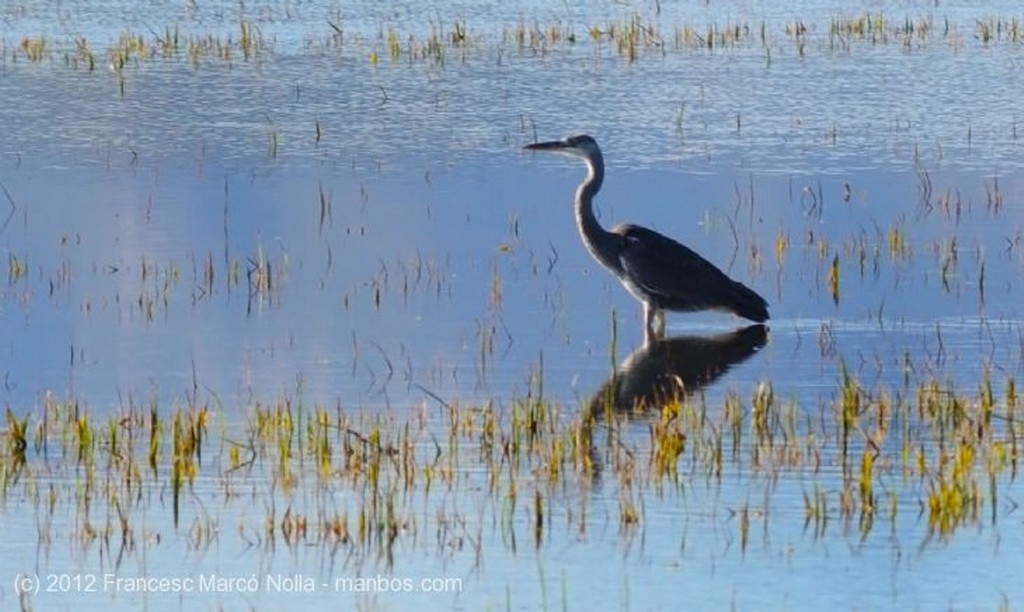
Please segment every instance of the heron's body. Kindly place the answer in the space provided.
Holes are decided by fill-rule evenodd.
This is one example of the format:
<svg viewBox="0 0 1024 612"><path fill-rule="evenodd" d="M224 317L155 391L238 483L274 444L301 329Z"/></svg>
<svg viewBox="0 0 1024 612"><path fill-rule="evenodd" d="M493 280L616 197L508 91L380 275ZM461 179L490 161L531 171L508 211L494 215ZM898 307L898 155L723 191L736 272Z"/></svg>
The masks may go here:
<svg viewBox="0 0 1024 612"><path fill-rule="evenodd" d="M526 145L526 150L555 152L581 158L587 164L588 174L576 191L575 202L576 221L581 237L589 252L618 278L632 295L644 304L645 316L645 340L649 342L663 334L664 310L686 312L704 310L726 311L759 323L769 319L766 301L750 288L734 280L694 251L674 240L650 229L630 224L619 225L609 232L600 226L593 211L593 200L601 186L604 174L603 156L596 142L590 136L580 135L563 140Z"/></svg>

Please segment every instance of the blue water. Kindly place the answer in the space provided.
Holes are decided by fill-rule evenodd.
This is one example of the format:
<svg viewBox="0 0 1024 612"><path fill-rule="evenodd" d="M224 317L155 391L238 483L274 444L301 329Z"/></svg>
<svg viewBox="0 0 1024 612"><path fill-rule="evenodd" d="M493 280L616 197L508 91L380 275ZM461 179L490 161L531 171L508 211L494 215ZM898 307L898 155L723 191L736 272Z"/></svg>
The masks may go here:
<svg viewBox="0 0 1024 612"><path fill-rule="evenodd" d="M713 418L732 394L748 408L760 380L812 422L836 403L842 366L867 390L912 399L916 386L934 380L971 395L988 374L1000 398L1007 380L1021 377L1022 147L1018 128L1021 46L1006 30L986 44L978 23L1017 18L1016 5L805 2L782 9L756 3L600 3L577 9L558 4L244 3L110 4L21 2L0 13L0 253L1 399L16 415L39 415L51 401L75 401L99 420L137 406L181 407L198 398L217 409L218 428L240 427L252 406L298 397L303 405L403 418L419 414L444 430L443 405L504 407L542 387L569 421L642 342L640 306L581 248L573 220L570 196L583 171L576 162L521 153L526 143L586 131L601 142L609 172L597 205L602 224L635 221L688 244L766 297L772 314L768 344L701 390ZM83 576L104 585L105 574L197 579L200 574L260 578L257 593L40 593L30 599L35 609L171 609L246 606L504 608L611 606L626 608L989 608L1020 605L1011 555L1021 544L1013 510L1020 486L1006 472L998 477L1000 497L983 503L984 516L947 538L929 536L922 481L879 466L882 509L866 536L834 507L843 476L833 451L819 472L800 467L774 475L728 460L721 482L708 479L686 458L680 489L626 488L612 477L551 491L539 480L524 483L513 510L506 496L478 495L485 476L470 470L448 491L411 495L403 512L419 531L403 533L393 567L367 553L315 544L271 547L256 536L270 511L355 512L360 497L341 481L307 492L275 489L272 474L232 472L222 439L187 502L181 527L172 525L165 487L148 490L131 512L139 543L124 554L78 543L82 517L73 500L78 474L35 448L33 473L7 490L0 509L11 535L0 547L0 600L16 607L15 575ZM459 593L338 592L336 577L457 578ZM185 41L213 37L234 44L230 62L207 52L192 62L186 49L164 56L155 42L169 26ZM668 315L670 335L727 333L740 323L727 315ZM830 36L831 20L884 14L883 42ZM631 61L607 33L637 19L659 35ZM36 483L52 483L61 494L52 543L41 543ZM675 42L676 32L743 27L738 43L713 47ZM830 521L821 536L805 526L804 495L818 487L828 493ZM142 35L150 49L116 70L111 51L123 31ZM534 488L551 504L543 544L535 548L529 514ZM298 574L314 581L312 593L267 593L266 578ZM618 506L623 494L643 496L643 521L623 530ZM638 419L622 436L639 457L649 451L649 420ZM241 21L256 27L264 45L247 60L238 45ZM410 56L434 33L443 42L444 61ZM43 61L30 62L21 47L25 37L47 40ZM212 545L195 546L189 531L211 523L218 531ZM904 41L897 31L906 21L931 28ZM97 60L90 71L76 51L84 37ZM396 60L388 56L388 31L397 32L403 51ZM750 513L750 540L740 545L740 508ZM456 22L468 27L465 46L450 43ZM835 297L827 278L834 258L841 271ZM448 538L435 538L441 517L453 518ZM886 515L889 492L901 501L894 519ZM785 33L798 19L808 30L800 39ZM551 27L576 43L547 41ZM516 545L501 525L511 511ZM225 485L242 493L225 502Z"/></svg>

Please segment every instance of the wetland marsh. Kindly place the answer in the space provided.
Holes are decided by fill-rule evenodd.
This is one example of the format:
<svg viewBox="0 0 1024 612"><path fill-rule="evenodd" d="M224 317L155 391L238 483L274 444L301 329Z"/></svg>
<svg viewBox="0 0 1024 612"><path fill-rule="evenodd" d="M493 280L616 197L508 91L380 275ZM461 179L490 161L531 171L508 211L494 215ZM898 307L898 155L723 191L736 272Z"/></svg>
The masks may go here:
<svg viewBox="0 0 1024 612"><path fill-rule="evenodd" d="M0 603L4 609L408 609L678 609L1015 609L1024 599L1014 560L1024 545L1019 482L1020 380L1024 374L1024 158L1020 136L1024 14L1015 4L847 3L808 0L782 10L745 2L515 3L184 2L167 5L13 2L0 11L0 378L4 415L0 433ZM668 314L668 343L644 348L640 305L585 253L574 225L570 198L583 170L576 164L522 153L523 144L586 132L600 141L608 168L597 206L602 224L638 222L685 243L769 300L772 319L762 328L717 313Z"/></svg>

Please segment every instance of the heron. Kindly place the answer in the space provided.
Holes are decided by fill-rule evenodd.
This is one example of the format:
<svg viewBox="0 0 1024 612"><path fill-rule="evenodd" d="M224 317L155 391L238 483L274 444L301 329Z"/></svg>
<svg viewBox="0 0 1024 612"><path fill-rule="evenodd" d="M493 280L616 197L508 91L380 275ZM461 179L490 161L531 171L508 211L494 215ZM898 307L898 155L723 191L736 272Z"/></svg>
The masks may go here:
<svg viewBox="0 0 1024 612"><path fill-rule="evenodd" d="M601 188L604 177L603 155L596 141L590 135L575 135L556 141L540 142L526 145L523 150L556 153L581 159L586 165L588 173L575 192L575 219L580 236L590 254L604 267L610 271L643 306L645 343L649 344L664 337L665 311L690 312L705 310L725 311L758 323L764 323L769 317L767 301L746 285L732 279L713 264L688 247L651 229L632 224L621 224L608 231L601 226L594 213L593 200Z"/></svg>

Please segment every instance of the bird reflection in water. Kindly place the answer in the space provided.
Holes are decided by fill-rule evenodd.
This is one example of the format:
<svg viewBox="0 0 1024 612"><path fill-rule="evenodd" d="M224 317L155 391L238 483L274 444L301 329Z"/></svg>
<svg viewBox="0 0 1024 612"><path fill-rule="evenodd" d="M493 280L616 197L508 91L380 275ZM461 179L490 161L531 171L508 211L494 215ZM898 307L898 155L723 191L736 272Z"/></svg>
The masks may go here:
<svg viewBox="0 0 1024 612"><path fill-rule="evenodd" d="M698 392L727 372L731 367L746 360L766 344L769 333L766 326L758 324L731 332L710 336L678 336L645 343L625 359L595 395L590 406L591 415L598 418L610 408L617 411L656 408Z"/></svg>

